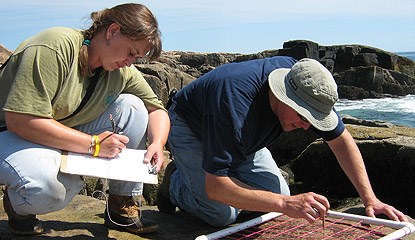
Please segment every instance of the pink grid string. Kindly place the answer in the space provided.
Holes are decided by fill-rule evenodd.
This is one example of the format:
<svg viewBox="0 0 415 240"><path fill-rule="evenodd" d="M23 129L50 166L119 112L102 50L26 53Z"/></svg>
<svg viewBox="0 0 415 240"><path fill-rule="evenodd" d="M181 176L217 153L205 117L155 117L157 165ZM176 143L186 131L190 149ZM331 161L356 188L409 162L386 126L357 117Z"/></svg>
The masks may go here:
<svg viewBox="0 0 415 240"><path fill-rule="evenodd" d="M316 229L314 230L316 231L310 231L299 236L296 238L304 238L310 235L311 235L315 234L314 235L320 231L320 230L324 231L324 229L330 227L332 225L334 225L342 221L340 220L335 220L337 221L332 221L328 222L327 220L325 227L322 226Z"/></svg>
<svg viewBox="0 0 415 240"><path fill-rule="evenodd" d="M362 220L354 223L355 224L345 223L343 222L344 218L340 218L338 219L330 220L326 220L326 224L324 228L321 226L317 228L311 230L303 234L295 237L299 239L321 234L324 229L336 225L342 225L346 227L337 232L333 234L326 236L323 238L319 237L318 239L336 239L336 237L344 233L350 232L354 229L359 229L365 232L355 238L355 240L362 239L366 236L375 235L380 236L384 236L384 234L377 231L385 227L385 225L379 225L372 229L361 228ZM274 223L262 229L257 226L252 227L233 234L227 237L226 239L247 239L256 238L263 235L268 234L273 234L272 238L295 232L296 229L300 229L308 227L308 222L303 223L287 229L283 230L276 230L276 228L286 225L295 220L292 218L288 218L288 219L281 221L270 220L274 222Z"/></svg>
<svg viewBox="0 0 415 240"><path fill-rule="evenodd" d="M375 234L381 236L385 235L377 231L385 227L385 225L380 225L378 226L376 228L372 229L358 237L357 239L364 238L362 237L369 236L371 234Z"/></svg>
<svg viewBox="0 0 415 240"><path fill-rule="evenodd" d="M283 221L281 221L276 224L271 225L265 228L261 229L257 227L253 227L246 229L243 230L237 233L232 234L234 235L238 235L241 237L235 238L234 238L230 236L229 235L227 239L244 239L255 236L256 235L260 235L263 233L265 233L269 231L267 230L271 230L277 227L278 226L283 225L290 222L296 220L292 218L291 218ZM280 235L284 233L279 234Z"/></svg>
<svg viewBox="0 0 415 240"><path fill-rule="evenodd" d="M325 239L334 238L334 236L335 236L348 231L353 228L356 227L362 223L362 221L359 221L354 224L347 226L349 227L344 228L341 230L331 235L324 238L323 239L323 240ZM339 222L343 221L341 220L343 219L339 219Z"/></svg>

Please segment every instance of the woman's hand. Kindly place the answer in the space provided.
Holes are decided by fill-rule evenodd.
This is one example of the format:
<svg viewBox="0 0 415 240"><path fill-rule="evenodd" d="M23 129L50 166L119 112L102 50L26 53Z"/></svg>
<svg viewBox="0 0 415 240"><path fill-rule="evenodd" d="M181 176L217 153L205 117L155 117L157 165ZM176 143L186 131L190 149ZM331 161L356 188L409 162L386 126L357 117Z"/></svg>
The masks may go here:
<svg viewBox="0 0 415 240"><path fill-rule="evenodd" d="M144 162L148 163L149 162L154 166L155 164L156 168L156 172L158 173L161 169L162 166L164 162L164 156L163 145L160 143L151 143L147 149L147 150L146 154L144 158Z"/></svg>
<svg viewBox="0 0 415 240"><path fill-rule="evenodd" d="M161 109L150 108L148 108L149 114L148 133L148 137L149 145L147 149L147 152L144 159L145 162L151 162L151 164L156 166L156 171L159 172L164 162L164 145L166 144L170 127L170 121L167 112Z"/></svg>
<svg viewBox="0 0 415 240"><path fill-rule="evenodd" d="M100 140L100 149L98 155L98 156L103 157L113 158L117 156L120 152L121 153L124 148L126 148L126 144L129 142L129 138L127 136L119 134L114 133L110 131L106 131L102 133L98 135L98 136Z"/></svg>

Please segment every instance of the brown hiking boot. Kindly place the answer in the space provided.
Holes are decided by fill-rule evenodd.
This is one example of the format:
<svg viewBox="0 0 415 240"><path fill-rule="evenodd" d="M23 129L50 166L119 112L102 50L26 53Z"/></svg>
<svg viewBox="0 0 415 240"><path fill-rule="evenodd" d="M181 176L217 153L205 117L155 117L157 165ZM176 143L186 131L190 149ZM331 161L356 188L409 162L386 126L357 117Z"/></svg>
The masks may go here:
<svg viewBox="0 0 415 240"><path fill-rule="evenodd" d="M137 204L134 200L132 196L123 196L110 194L108 200L108 209L105 210L105 225L116 230L125 231L136 234L140 234L151 233L156 232L159 227L155 222L141 218L140 217L140 212L139 208Z"/></svg>
<svg viewBox="0 0 415 240"><path fill-rule="evenodd" d="M157 192L157 196L156 200L159 211L166 213L173 213L176 211L176 207L172 202L171 203L169 190L170 186L170 179L173 172L177 170L176 166L173 160L167 166L165 170L164 175L162 182L159 186Z"/></svg>
<svg viewBox="0 0 415 240"><path fill-rule="evenodd" d="M11 205L9 197L8 198L7 187L3 192L4 194L3 199L3 203L4 209L8 217L8 224L11 231L13 233L16 235L24 235L28 236L37 235L44 233L44 229L40 220L36 218L36 215L20 215L14 212Z"/></svg>

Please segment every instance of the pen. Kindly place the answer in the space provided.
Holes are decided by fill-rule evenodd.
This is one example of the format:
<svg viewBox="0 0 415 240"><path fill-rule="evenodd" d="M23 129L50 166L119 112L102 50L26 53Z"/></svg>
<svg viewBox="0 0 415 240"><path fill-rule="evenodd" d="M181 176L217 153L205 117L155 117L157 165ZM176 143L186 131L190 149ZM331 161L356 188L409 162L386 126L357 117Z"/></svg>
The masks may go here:
<svg viewBox="0 0 415 240"><path fill-rule="evenodd" d="M111 124L112 130L112 134L110 134L104 137L101 141L102 142L112 135L113 133L117 133L116 128L116 126L115 121L111 113L109 116L109 120Z"/></svg>
<svg viewBox="0 0 415 240"><path fill-rule="evenodd" d="M111 113L109 116L110 123L111 121L112 131L114 133L116 133L116 126L115 121Z"/></svg>

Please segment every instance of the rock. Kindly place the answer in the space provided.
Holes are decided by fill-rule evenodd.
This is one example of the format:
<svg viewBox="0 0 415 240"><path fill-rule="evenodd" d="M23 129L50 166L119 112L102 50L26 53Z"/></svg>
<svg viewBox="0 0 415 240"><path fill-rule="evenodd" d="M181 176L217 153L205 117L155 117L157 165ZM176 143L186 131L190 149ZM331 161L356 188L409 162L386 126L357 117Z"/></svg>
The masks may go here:
<svg viewBox="0 0 415 240"><path fill-rule="evenodd" d="M392 205L411 216L415 216L415 192L407 189L415 189L415 129L399 126L395 126L387 128L383 127L372 127L352 125L346 124L347 128L351 133L357 144L363 156L368 174L373 188L378 197L383 201ZM315 191L334 198L342 198L359 197L353 186L341 169L329 147L321 139L317 139L312 143L297 157L290 163L291 169L295 178L295 182L299 182L303 184L302 191Z"/></svg>
<svg viewBox="0 0 415 240"><path fill-rule="evenodd" d="M401 73L374 66L365 67L359 66L360 67L355 67L340 73L334 74L336 81L339 86L339 98L358 99L360 95L362 99L369 97L373 98L382 97L382 95L391 94L389 95L401 96L409 94L412 92L415 85L415 79ZM357 88L359 92L358 94L350 93L350 88L344 91L344 86Z"/></svg>
<svg viewBox="0 0 415 240"><path fill-rule="evenodd" d="M159 98L165 103L167 102L169 94L172 89L181 89L196 78L191 75L170 66L163 65L165 64L155 62L150 64L136 64L137 68L143 73L143 75Z"/></svg>
<svg viewBox="0 0 415 240"><path fill-rule="evenodd" d="M213 227L189 214L179 211L174 214L167 214L159 212L156 207L142 207L142 216L157 222L160 226L159 231L153 234L138 236L125 232L109 229L104 225L103 214L105 207L105 201L86 196L78 195L73 200L66 208L56 212L38 216L43 223L44 227L50 230L49 233L34 237L17 237L10 232L7 223L7 217L3 209L3 204L0 200L0 239L5 240L20 239L35 240L52 239L50 238L83 240L96 239L115 239L119 240L146 239L168 239L193 240L198 236L208 234L220 230L220 228ZM350 206L344 206L337 210L351 213L364 215L364 211L361 204L352 201ZM234 225L258 216L254 214L242 214ZM413 240L415 237L407 236L403 240ZM413 219L409 218L411 223L415 223Z"/></svg>
<svg viewBox="0 0 415 240"><path fill-rule="evenodd" d="M351 116L345 115L346 116L341 116L342 118L342 122L345 124L359 125L373 127L378 127L391 128L395 125L389 122L373 120L368 121L368 120L361 119L355 118Z"/></svg>
<svg viewBox="0 0 415 240"><path fill-rule="evenodd" d="M278 54L279 55L287 56L291 56L297 59L308 58L319 60L319 44L316 43L311 41L303 40L295 40L293 41L289 41L284 43L283 45L283 49L280 50Z"/></svg>
<svg viewBox="0 0 415 240"><path fill-rule="evenodd" d="M291 160L300 155L303 150L309 145L316 140L319 136L312 131L305 131L302 129L297 129L288 133L284 132L276 141L276 142L268 147L279 167L288 164Z"/></svg>
<svg viewBox="0 0 415 240"><path fill-rule="evenodd" d="M78 195L73 200L67 207L59 211L43 215L37 216L42 221L45 228L50 229L50 232L36 237L26 237L23 239L41 239L62 238L82 240L93 239L115 239L119 240L142 239L193 239L200 235L216 231L217 229L188 214L181 212L174 214L166 214L159 212L155 206L149 207L150 206L142 207L142 216L157 222L161 226L157 233L138 236L125 232L109 229L104 224L103 213L105 209L105 201L86 196ZM0 240L17 239L10 231L7 224L7 216L3 209L3 204L1 200L0 207Z"/></svg>

